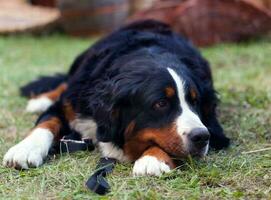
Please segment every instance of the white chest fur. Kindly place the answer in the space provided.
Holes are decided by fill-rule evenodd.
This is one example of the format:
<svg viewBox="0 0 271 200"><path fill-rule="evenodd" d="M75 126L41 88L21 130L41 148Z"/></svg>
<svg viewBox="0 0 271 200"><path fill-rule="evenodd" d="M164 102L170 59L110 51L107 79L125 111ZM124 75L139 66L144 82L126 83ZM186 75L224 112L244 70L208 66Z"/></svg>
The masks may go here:
<svg viewBox="0 0 271 200"><path fill-rule="evenodd" d="M95 122L91 119L85 119L77 118L70 123L70 127L76 131L81 134L82 138L88 138L92 139L95 144L96 142L96 134L97 126Z"/></svg>

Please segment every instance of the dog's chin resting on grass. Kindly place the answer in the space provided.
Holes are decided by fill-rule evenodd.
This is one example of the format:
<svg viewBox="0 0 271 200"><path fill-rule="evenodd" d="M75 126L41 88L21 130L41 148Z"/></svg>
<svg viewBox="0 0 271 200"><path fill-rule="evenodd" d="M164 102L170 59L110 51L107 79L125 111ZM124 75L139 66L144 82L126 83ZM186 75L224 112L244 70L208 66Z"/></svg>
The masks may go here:
<svg viewBox="0 0 271 200"><path fill-rule="evenodd" d="M42 77L21 88L22 95L30 98L26 111L33 112L42 112L30 134L22 141L8 150L4 157L3 162L5 166L26 169L42 165L52 144L73 131L78 132L82 138L91 138L98 147L102 155L116 159L121 162L134 162L133 175L160 175L175 168L176 164L172 158L185 158L190 155L200 157L205 156L210 148L218 150L227 147L230 140L223 134L223 130L216 117L217 96L213 87L211 71L207 61L200 54L188 41L171 31L167 25L151 20L137 22L124 27L101 40L78 56L73 63L67 75L57 75L50 77Z"/></svg>

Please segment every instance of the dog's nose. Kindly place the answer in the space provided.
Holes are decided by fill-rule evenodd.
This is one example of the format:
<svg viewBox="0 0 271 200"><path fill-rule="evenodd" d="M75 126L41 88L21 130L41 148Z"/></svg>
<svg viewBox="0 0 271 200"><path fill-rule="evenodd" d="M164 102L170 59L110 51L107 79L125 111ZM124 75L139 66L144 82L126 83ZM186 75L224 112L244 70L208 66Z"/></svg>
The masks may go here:
<svg viewBox="0 0 271 200"><path fill-rule="evenodd" d="M207 129L201 128L195 128L197 129L193 129L188 135L188 136L190 140L197 148L201 148L205 147L208 143L210 136L210 135Z"/></svg>

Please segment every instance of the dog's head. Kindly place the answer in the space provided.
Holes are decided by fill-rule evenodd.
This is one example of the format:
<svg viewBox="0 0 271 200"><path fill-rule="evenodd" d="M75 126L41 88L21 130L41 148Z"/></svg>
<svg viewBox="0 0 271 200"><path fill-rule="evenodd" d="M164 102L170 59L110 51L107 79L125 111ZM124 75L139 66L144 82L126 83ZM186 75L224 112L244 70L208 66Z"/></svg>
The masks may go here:
<svg viewBox="0 0 271 200"><path fill-rule="evenodd" d="M135 159L141 155L144 150L151 146L155 145L160 147L170 155L177 157L185 157L188 155L194 155L201 156L206 154L208 150L209 137L210 137L208 130L201 121L200 111L201 101L201 90L200 85L195 82L193 76L189 71L188 68L171 56L165 55L160 57L130 55L117 60L107 73L107 81L102 82L107 85L102 87L106 91L104 95L107 99L103 104L107 108L104 110L97 110L96 113L100 116L102 123L98 124L98 139L106 142L113 141L123 147L126 153L131 159ZM105 118L104 114L109 112L110 116Z"/></svg>

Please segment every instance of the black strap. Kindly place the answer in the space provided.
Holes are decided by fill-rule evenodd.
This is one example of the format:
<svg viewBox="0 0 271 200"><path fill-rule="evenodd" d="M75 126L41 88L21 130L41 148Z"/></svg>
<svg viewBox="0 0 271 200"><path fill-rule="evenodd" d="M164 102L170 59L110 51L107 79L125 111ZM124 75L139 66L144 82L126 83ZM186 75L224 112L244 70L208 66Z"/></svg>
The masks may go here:
<svg viewBox="0 0 271 200"><path fill-rule="evenodd" d="M79 133L75 131L74 131L67 135L63 136L63 138L58 142L54 144L51 148L49 152L49 155L52 155L64 153L70 153L78 151L92 151L96 148L95 147L91 139L82 139Z"/></svg>
<svg viewBox="0 0 271 200"><path fill-rule="evenodd" d="M60 140L60 152L62 153L66 153L66 152L70 153L78 151L93 151L95 148L93 144L91 139L73 140L64 138Z"/></svg>
<svg viewBox="0 0 271 200"><path fill-rule="evenodd" d="M95 171L91 177L90 177L86 183L87 188L88 188L92 191L100 195L103 195L110 191L110 187L106 179L105 180L106 175L112 172L115 164L116 163L116 159L106 157L102 157L99 161ZM64 136L63 138L50 149L49 154L52 155L64 153L68 152L69 153L75 152L78 151L91 151L95 149L95 147L91 139L81 139L78 134L79 133L73 132L72 134Z"/></svg>
<svg viewBox="0 0 271 200"><path fill-rule="evenodd" d="M102 157L99 161L99 162L96 168L96 172L90 177L86 183L87 188L88 188L92 191L100 195L104 195L110 191L110 187L108 183L105 178L107 174L111 173L113 170L114 166L116 163L116 159L106 157Z"/></svg>

